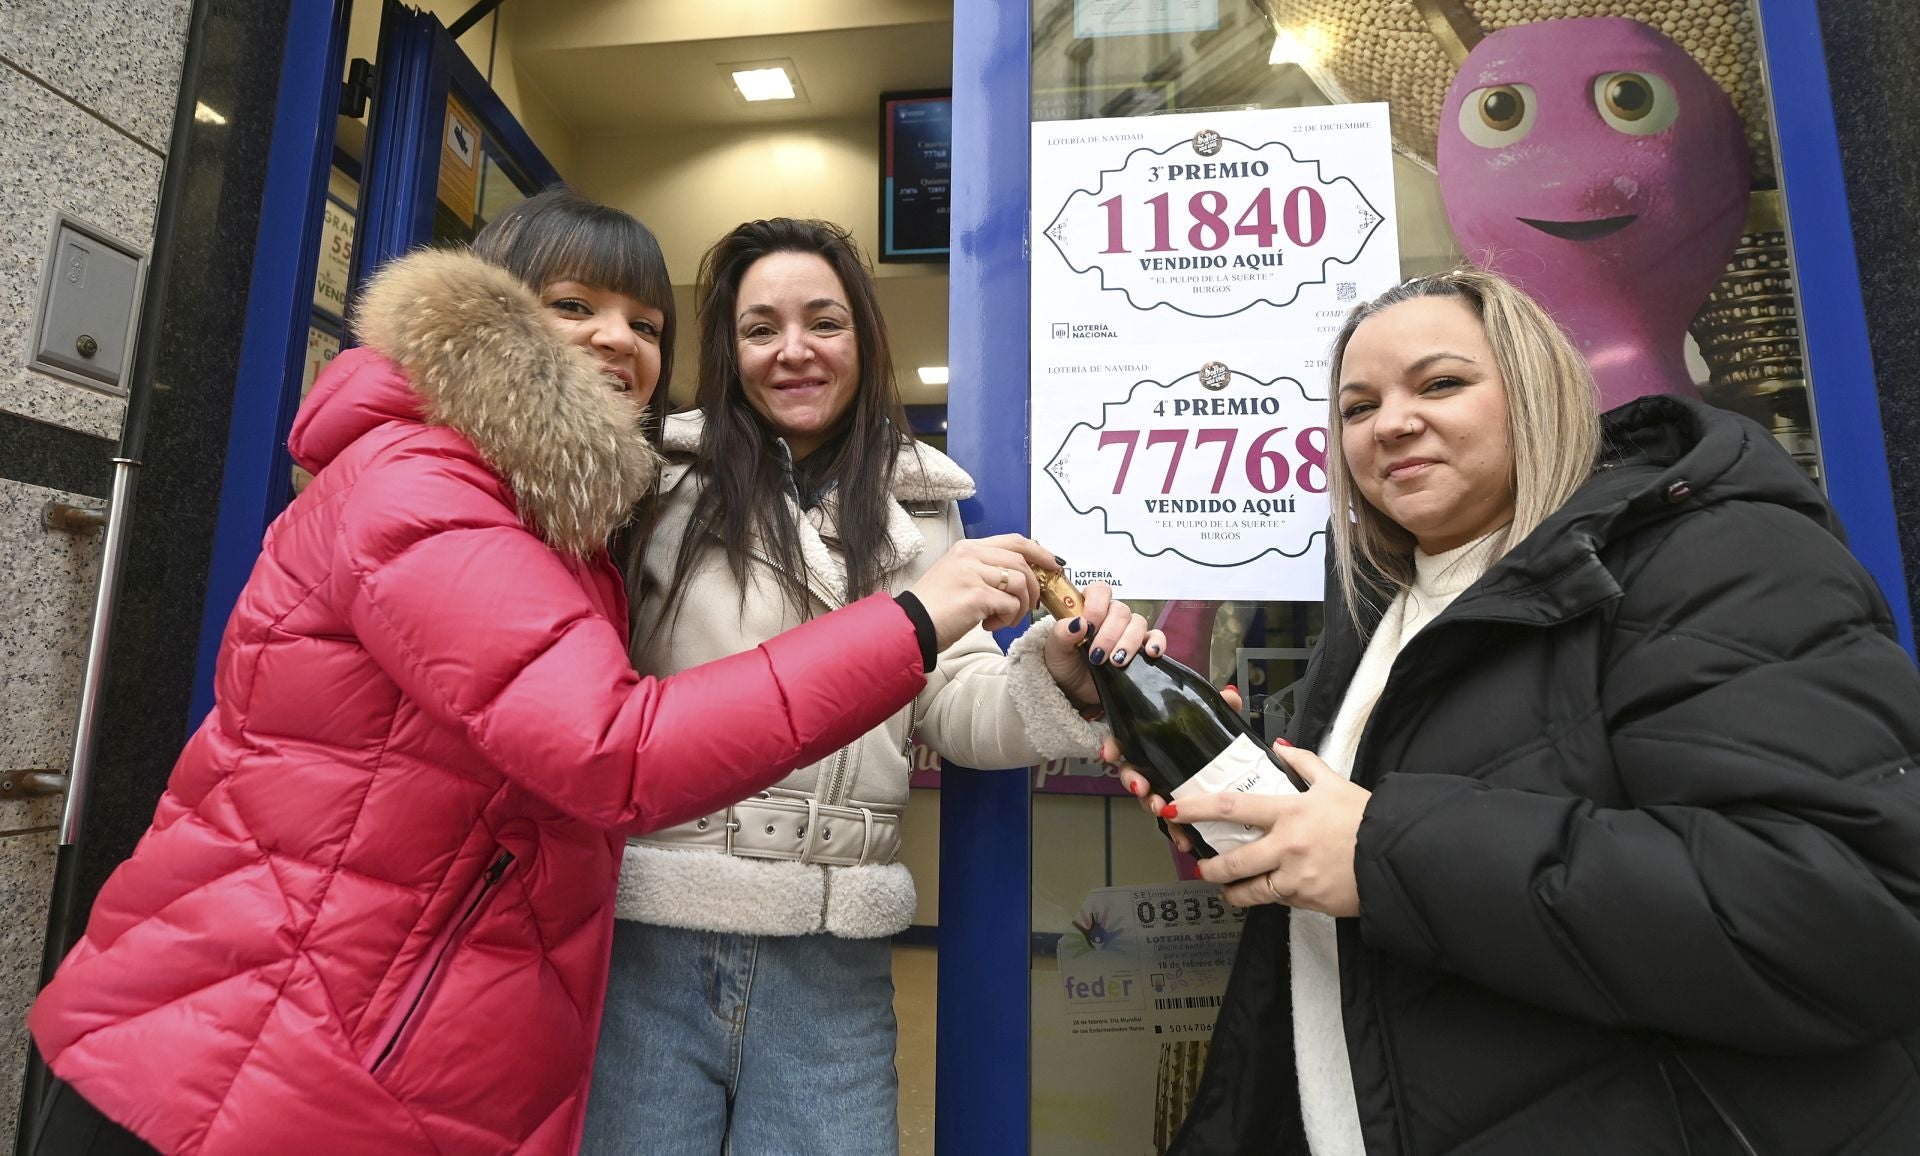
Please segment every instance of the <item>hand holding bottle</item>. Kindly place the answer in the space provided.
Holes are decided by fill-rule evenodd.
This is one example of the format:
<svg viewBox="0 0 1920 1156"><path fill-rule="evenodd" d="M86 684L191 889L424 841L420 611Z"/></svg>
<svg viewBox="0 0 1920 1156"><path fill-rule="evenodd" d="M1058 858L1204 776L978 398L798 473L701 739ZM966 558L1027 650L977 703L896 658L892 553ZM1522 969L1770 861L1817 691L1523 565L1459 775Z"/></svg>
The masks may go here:
<svg viewBox="0 0 1920 1156"><path fill-rule="evenodd" d="M1263 794L1292 794L1304 791L1307 784L1267 750L1237 710L1229 706L1201 675L1164 654L1124 667L1098 663L1088 667L1119 751L1160 792L1174 799L1223 791ZM1187 833L1196 854L1204 856L1259 838L1261 831L1240 823L1211 823ZM1081 615L1086 599L1061 572L1042 571L1042 600L1057 619Z"/></svg>
<svg viewBox="0 0 1920 1156"><path fill-rule="evenodd" d="M1146 619L1112 596L1111 588L1105 582L1093 582L1082 593L1082 605L1068 618L1056 618L1045 648L1044 661L1055 682L1071 700L1088 706L1099 701L1091 667L1103 663L1123 667L1139 653L1155 659L1165 650L1165 634L1150 629Z"/></svg>
<svg viewBox="0 0 1920 1156"><path fill-rule="evenodd" d="M1277 903L1340 917L1358 916L1360 909L1354 864L1358 829L1372 793L1339 775L1314 753L1287 746L1283 739L1275 745L1275 754L1310 785L1309 791L1286 795L1260 795L1229 792L1193 796L1165 806L1162 818L1183 823L1231 822L1263 829L1264 835L1202 862L1199 869L1204 879L1222 884L1225 901L1240 907Z"/></svg>
<svg viewBox="0 0 1920 1156"><path fill-rule="evenodd" d="M1136 797L1142 809L1152 816L1159 817L1168 800L1153 792L1153 786L1146 777L1127 763L1116 739L1110 735L1103 740L1099 755L1103 762L1120 768L1120 781L1125 788ZM1191 841L1179 827L1168 824L1165 829L1170 840L1180 852L1191 855L1194 849ZM1237 713L1245 709L1237 688L1230 684L1219 690L1221 698Z"/></svg>

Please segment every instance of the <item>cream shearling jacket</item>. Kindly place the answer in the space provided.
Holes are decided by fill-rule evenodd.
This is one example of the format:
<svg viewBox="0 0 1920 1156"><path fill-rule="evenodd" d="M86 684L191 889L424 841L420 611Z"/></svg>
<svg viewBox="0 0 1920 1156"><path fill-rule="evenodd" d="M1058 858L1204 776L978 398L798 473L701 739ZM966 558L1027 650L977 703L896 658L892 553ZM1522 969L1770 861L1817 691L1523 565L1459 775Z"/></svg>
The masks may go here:
<svg viewBox="0 0 1920 1156"><path fill-rule="evenodd" d="M1046 673L1041 653L1049 621L1042 619L1004 655L990 634L978 627L941 653L926 687L908 708L831 756L737 806L628 842L616 911L620 918L682 928L768 936L826 932L848 938L886 937L910 926L916 907L913 879L899 859L899 817L908 801L909 749L915 729L932 748L961 765L984 769L1025 767L1047 758L1091 755L1100 740ZM670 621L661 623L664 595L703 478L691 468L703 420L691 412L666 419L661 513L644 559L652 592L641 605L632 656L639 672L662 676L742 651L799 624L764 561L750 570L745 601L717 543L698 556L685 580L690 586ZM903 448L896 468L884 590L904 592L964 534L956 502L973 493L973 479L942 453L919 444ZM798 522L814 617L844 603L846 573L837 545L831 496L806 512L788 495L787 512Z"/></svg>

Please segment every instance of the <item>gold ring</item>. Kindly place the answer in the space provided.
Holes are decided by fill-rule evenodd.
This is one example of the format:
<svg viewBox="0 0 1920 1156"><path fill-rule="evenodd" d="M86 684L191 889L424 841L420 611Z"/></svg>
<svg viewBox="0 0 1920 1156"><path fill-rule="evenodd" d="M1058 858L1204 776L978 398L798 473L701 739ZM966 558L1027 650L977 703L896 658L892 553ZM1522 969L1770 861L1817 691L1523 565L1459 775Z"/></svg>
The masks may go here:
<svg viewBox="0 0 1920 1156"><path fill-rule="evenodd" d="M1008 590L1011 576L1010 571L1002 566L999 570L999 576L997 584L998 588L1004 592Z"/></svg>

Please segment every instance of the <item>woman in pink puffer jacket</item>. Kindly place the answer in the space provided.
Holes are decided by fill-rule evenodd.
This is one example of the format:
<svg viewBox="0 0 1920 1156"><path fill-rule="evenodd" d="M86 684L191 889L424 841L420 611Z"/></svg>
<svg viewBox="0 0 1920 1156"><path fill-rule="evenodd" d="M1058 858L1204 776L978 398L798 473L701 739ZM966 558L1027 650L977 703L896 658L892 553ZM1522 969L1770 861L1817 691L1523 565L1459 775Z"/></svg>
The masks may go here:
<svg viewBox="0 0 1920 1156"><path fill-rule="evenodd" d="M334 359L301 409L289 444L314 480L274 524L225 632L216 675L217 705L181 754L148 834L100 892L86 932L30 1014L33 1037L58 1079L38 1151L233 1154L566 1153L576 1145L603 995L623 838L691 819L761 789L879 725L921 690L928 656L983 619L1002 625L1031 609L1030 564L1052 559L1024 538L976 542L899 599L876 595L740 654L661 680L638 677L627 660L625 592L604 544L654 482L656 457L640 420L670 359L673 297L656 242L633 218L557 190L510 209L466 252L419 253L391 264L365 288L356 313L360 346Z"/></svg>

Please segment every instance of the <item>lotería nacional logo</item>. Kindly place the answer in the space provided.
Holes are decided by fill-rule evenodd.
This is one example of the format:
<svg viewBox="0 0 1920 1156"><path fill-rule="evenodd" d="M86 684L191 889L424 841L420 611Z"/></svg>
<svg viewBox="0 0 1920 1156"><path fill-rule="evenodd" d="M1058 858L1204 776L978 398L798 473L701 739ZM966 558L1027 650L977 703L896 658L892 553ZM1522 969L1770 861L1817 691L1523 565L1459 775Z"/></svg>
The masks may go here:
<svg viewBox="0 0 1920 1156"><path fill-rule="evenodd" d="M1119 336L1108 324L1099 322L1089 323L1059 322L1050 323L1050 335L1052 339L1113 339Z"/></svg>
<svg viewBox="0 0 1920 1156"><path fill-rule="evenodd" d="M1203 129L1196 132L1192 140L1192 147L1197 154L1204 157L1210 157L1220 152L1222 145L1222 139L1220 133L1211 129Z"/></svg>
<svg viewBox="0 0 1920 1156"><path fill-rule="evenodd" d="M1225 363L1218 361L1208 361L1202 365L1199 371L1199 381L1202 387L1210 391L1220 391L1228 385L1230 377L1230 369Z"/></svg>

